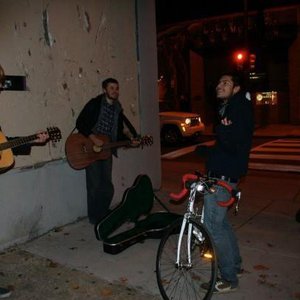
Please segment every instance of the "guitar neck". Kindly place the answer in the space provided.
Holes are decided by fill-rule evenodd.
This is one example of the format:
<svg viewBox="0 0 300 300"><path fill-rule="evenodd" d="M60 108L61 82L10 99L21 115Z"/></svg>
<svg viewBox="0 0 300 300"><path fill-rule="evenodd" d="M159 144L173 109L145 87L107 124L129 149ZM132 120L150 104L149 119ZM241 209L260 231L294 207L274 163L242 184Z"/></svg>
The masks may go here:
<svg viewBox="0 0 300 300"><path fill-rule="evenodd" d="M132 142L129 140L125 140L127 141L123 141L111 142L110 143L103 146L104 150L106 148L112 148L126 146L130 144Z"/></svg>
<svg viewBox="0 0 300 300"><path fill-rule="evenodd" d="M32 135L24 137L14 139L10 141L5 142L0 144L0 151L2 151L6 149L13 148L23 145L27 144L32 141L34 141L37 137L37 135L35 134L33 135Z"/></svg>

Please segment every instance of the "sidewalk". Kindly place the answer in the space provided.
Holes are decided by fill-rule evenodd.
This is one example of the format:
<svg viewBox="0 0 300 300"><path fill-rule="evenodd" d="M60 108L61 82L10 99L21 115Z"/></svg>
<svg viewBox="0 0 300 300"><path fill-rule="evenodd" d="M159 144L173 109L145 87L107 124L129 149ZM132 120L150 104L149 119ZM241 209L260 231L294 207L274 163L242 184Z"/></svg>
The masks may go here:
<svg viewBox="0 0 300 300"><path fill-rule="evenodd" d="M147 240L143 243L136 244L115 256L103 252L102 243L95 238L93 227L84 219L72 224L58 228L39 238L8 250L0 255L0 285L14 290L10 300L97 300L127 299L140 300L161 300L156 281L155 270L156 251L160 240ZM239 290L234 293L212 296L217 300L264 300L268 299L279 300L285 299L300 300L300 255L300 224L295 221L295 213L300 207L300 174L286 173L261 173L257 171L250 171L245 181L241 184L242 192L242 206L238 216L229 215L238 236L246 272L241 279ZM186 165L180 168L179 164L168 161L162 161L163 175L162 189L156 193L172 211L183 212L186 204L172 206L168 201L168 192L177 191L183 169L193 167ZM286 128L280 132L284 134L291 132L300 133L300 126L295 128ZM270 135L271 129L278 133L280 128L268 128ZM266 129L259 129L258 133L266 134Z"/></svg>

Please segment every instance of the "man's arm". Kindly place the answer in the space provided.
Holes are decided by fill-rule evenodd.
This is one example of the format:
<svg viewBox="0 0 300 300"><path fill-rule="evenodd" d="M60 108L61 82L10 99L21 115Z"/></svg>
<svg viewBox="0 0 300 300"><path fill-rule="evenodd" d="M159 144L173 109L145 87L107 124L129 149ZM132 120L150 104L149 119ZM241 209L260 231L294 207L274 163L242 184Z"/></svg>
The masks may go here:
<svg viewBox="0 0 300 300"><path fill-rule="evenodd" d="M46 143L49 138L49 134L46 132L39 131L36 135L37 135L37 138L31 143L19 146L12 149L14 155L29 155L31 151L31 146L34 145L40 145ZM7 140L11 140L16 139L16 137L8 137Z"/></svg>
<svg viewBox="0 0 300 300"><path fill-rule="evenodd" d="M87 137L92 134L92 129L94 125L97 121L97 118L99 113L100 101L100 96L97 97L92 99L83 107L83 108L78 117L76 121L76 127L80 133L86 136Z"/></svg>

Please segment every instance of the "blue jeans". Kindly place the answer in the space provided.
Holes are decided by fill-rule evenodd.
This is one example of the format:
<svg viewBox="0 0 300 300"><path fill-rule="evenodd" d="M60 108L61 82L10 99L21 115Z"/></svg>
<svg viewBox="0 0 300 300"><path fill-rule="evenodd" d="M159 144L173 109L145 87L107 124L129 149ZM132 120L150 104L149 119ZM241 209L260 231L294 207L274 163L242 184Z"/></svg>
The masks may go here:
<svg viewBox="0 0 300 300"><path fill-rule="evenodd" d="M204 223L213 238L216 248L216 252L219 270L221 275L221 278L231 283L232 287L236 287L238 284L237 271L239 271L241 267L241 257L236 237L228 220L227 213L228 208L219 206L216 201L225 201L229 200L230 196L228 192L225 188L219 186L215 186L216 192L212 194L206 194L204 197ZM234 189L237 184L229 183Z"/></svg>
<svg viewBox="0 0 300 300"><path fill-rule="evenodd" d="M86 168L86 174L87 196L88 216L90 223L95 224L108 213L110 205L111 204L114 192L114 189L112 181L112 157L108 159L96 161Z"/></svg>

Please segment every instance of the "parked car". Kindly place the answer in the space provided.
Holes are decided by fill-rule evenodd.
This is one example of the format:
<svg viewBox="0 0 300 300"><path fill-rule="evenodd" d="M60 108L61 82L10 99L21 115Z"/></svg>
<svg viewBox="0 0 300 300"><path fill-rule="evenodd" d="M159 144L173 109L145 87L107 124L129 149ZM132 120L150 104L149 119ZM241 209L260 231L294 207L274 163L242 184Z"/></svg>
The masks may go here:
<svg viewBox="0 0 300 300"><path fill-rule="evenodd" d="M200 135L204 131L205 127L201 120L200 115L194 113L174 111L159 112L160 122L160 127L161 139L163 143L168 144L175 144L187 138L194 138Z"/></svg>

